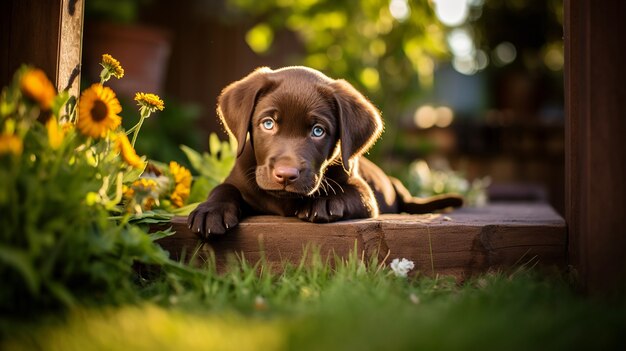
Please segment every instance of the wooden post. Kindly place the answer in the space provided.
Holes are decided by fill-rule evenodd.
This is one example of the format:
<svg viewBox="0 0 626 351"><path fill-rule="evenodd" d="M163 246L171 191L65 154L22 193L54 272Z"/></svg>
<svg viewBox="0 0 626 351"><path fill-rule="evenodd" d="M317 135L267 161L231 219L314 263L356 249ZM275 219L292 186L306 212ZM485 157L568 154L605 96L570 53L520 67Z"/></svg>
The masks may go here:
<svg viewBox="0 0 626 351"><path fill-rule="evenodd" d="M565 0L565 96L566 124L566 217L569 233L569 262L579 275L582 288L592 294L624 294L626 283L626 108L626 47L622 39L626 32L626 1L599 1Z"/></svg>
<svg viewBox="0 0 626 351"><path fill-rule="evenodd" d="M24 63L33 65L43 69L59 90L69 89L71 95L79 94L81 50L83 17L83 0L3 0L0 5L0 46L2 50L0 58L0 86L6 86L11 80L14 72Z"/></svg>

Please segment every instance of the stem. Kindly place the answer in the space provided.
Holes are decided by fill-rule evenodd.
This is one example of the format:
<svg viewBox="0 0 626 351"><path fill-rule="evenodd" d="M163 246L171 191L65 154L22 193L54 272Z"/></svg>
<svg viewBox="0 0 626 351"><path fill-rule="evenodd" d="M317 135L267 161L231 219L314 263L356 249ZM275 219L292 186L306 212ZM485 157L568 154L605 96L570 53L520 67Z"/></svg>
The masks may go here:
<svg viewBox="0 0 626 351"><path fill-rule="evenodd" d="M103 85L104 85L104 83L110 79L111 75L111 74L107 68L103 66L104 67L100 75L100 84Z"/></svg>
<svg viewBox="0 0 626 351"><path fill-rule="evenodd" d="M128 130L126 131L126 135L130 135L132 132L136 130L139 125L139 121L137 124Z"/></svg>
<svg viewBox="0 0 626 351"><path fill-rule="evenodd" d="M138 133L142 125L145 118L144 116L141 116L140 120L136 126L136 128L134 132L131 144L133 148L134 148ZM135 128L134 126L133 128Z"/></svg>
<svg viewBox="0 0 626 351"><path fill-rule="evenodd" d="M76 99L71 111L69 114L70 123L74 123L75 124L77 120L76 111L78 103L78 99Z"/></svg>

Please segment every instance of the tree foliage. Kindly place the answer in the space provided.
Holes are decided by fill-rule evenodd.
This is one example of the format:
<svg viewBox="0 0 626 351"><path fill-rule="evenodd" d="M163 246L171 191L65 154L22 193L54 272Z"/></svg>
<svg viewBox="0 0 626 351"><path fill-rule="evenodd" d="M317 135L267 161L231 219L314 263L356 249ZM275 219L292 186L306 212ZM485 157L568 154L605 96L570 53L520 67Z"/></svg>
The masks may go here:
<svg viewBox="0 0 626 351"><path fill-rule="evenodd" d="M248 31L246 39L251 48L259 54L263 54L271 50L274 34L282 29L296 33L303 45L305 51L302 63L320 70L333 77L345 78L368 95L383 112L398 112L419 93L420 88L431 85L436 59L446 55L445 34L428 1L424 0L406 2L398 1L407 5L406 11L392 12L391 2L387 0L344 1L326 0L279 0L267 1L245 0L230 0L229 4L237 10L251 15L261 20Z"/></svg>

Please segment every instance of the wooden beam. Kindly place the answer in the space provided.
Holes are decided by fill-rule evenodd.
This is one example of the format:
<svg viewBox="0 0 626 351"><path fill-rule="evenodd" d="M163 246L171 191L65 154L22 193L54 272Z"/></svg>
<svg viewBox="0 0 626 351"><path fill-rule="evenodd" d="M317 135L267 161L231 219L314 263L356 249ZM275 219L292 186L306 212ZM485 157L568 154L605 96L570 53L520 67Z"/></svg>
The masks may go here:
<svg viewBox="0 0 626 351"><path fill-rule="evenodd" d="M626 148L624 144L626 133L626 47L616 38L626 34L626 1L606 1L594 2L574 0L566 0L565 6L565 78L566 144L566 215L569 231L569 259L572 266L578 273L582 288L592 294L625 293L626 281L626 227L624 223L626 212Z"/></svg>
<svg viewBox="0 0 626 351"><path fill-rule="evenodd" d="M56 78L56 82L58 90L63 90L68 89L70 95L78 97L80 92L80 79L81 67L82 45L82 32L84 17L84 1L78 0L62 0L60 19L59 46L59 50L57 59Z"/></svg>
<svg viewBox="0 0 626 351"><path fill-rule="evenodd" d="M0 14L2 34L0 36L0 46L2 50L0 58L0 86L6 86L10 82L15 71L23 64L28 64L41 68L55 84L59 91L67 88L72 77L70 92L75 95L79 92L80 72L74 69L80 67L83 14L83 1L79 0L5 0L0 3Z"/></svg>
<svg viewBox="0 0 626 351"><path fill-rule="evenodd" d="M384 215L377 219L346 221L328 224L311 224L292 218L266 216L252 217L246 220L227 235L213 237L203 243L186 227L186 217L177 217L171 222L176 234L160 240L160 244L176 258L183 256L190 258L196 250L201 263L213 252L219 269L224 268L230 254L241 254L253 264L264 255L268 262L277 264L284 260L294 263L300 262L305 247L312 245L318 247L323 257L334 254L344 258L355 248L367 258L377 254L379 259L407 258L415 262L416 270L431 276L436 274L451 275L461 280L477 273L499 268L520 265L530 262L564 268L566 255L566 233L564 220L548 205L538 204L501 204L478 208L463 208L446 215L439 214L417 215Z"/></svg>

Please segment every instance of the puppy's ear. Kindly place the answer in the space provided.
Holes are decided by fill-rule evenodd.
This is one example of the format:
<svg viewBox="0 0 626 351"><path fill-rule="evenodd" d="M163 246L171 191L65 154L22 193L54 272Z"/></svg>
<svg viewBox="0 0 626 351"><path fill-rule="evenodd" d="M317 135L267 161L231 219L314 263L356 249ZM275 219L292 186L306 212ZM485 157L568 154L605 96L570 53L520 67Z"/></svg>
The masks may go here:
<svg viewBox="0 0 626 351"><path fill-rule="evenodd" d="M273 71L265 66L257 69L244 78L229 85L222 91L218 99L218 106L217 111L220 118L227 131L236 138L238 145L237 156L240 156L243 151L249 129L252 116L257 102L261 95L272 89L273 83L267 75Z"/></svg>
<svg viewBox="0 0 626 351"><path fill-rule="evenodd" d="M350 84L344 80L336 80L330 84L334 90L334 96L337 103L339 117L338 121L339 129L339 136L341 144L341 154L344 170L351 172L353 165L353 158L362 154L368 150L380 135L383 129L383 122L377 109L359 92Z"/></svg>

